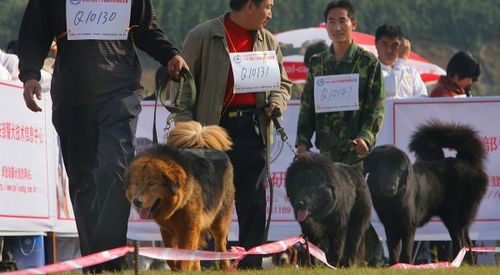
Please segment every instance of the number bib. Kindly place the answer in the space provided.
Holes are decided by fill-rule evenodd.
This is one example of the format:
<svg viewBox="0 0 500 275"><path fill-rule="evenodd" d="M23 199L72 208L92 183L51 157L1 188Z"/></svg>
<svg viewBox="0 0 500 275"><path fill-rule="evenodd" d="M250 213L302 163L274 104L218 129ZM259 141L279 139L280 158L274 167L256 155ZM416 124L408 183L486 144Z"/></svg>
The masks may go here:
<svg viewBox="0 0 500 275"><path fill-rule="evenodd" d="M314 78L314 93L315 113L321 113L347 111L359 110L359 74L344 74L340 75L318 76Z"/></svg>
<svg viewBox="0 0 500 275"><path fill-rule="evenodd" d="M130 22L131 12L131 0L106 0L105 2L101 0L68 0L66 3L66 13L67 35L68 40L126 40L128 36L128 30Z"/></svg>
<svg viewBox="0 0 500 275"><path fill-rule="evenodd" d="M247 52L229 53L230 57L234 80L234 88L233 92L236 94L243 93L264 92L266 91L279 90L281 82L281 75L276 54L274 51L257 51L253 52Z"/></svg>

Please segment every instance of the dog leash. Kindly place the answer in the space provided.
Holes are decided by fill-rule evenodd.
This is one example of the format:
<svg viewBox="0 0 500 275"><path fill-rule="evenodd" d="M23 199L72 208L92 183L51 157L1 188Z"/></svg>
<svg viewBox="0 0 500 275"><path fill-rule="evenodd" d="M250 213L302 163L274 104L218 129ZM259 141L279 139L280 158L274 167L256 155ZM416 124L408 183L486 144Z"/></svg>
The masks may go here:
<svg viewBox="0 0 500 275"><path fill-rule="evenodd" d="M278 118L281 116L281 113L279 109L274 109L271 116L273 123L275 126L276 130L280 135L281 140L288 146L290 150L294 155L295 158L297 155L296 151L289 141L286 133L284 127L282 127L280 123Z"/></svg>
<svg viewBox="0 0 500 275"><path fill-rule="evenodd" d="M263 241L264 243L268 241L268 238L271 220L273 206L274 188L270 168L271 159L270 161L271 144L271 129L270 124L267 130L266 143L266 175L269 185L269 193L270 197L269 204L269 211L265 227L265 233ZM297 156L296 152L288 140L288 137L284 129L279 121L279 117L281 117L281 110L278 108L276 108L272 111L271 118L275 126L276 130L280 135L281 140L287 145L294 154L294 156Z"/></svg>
<svg viewBox="0 0 500 275"><path fill-rule="evenodd" d="M183 112L187 110L193 106L196 99L196 88L193 76L187 69L183 68L180 73L179 80L169 78L169 77L162 78L157 88L156 93L154 108L153 121L153 144L158 144L156 124L157 103L159 98L160 102L170 113L166 121L165 131L168 132L172 125L174 120L175 114ZM173 101L172 99L173 105L169 105L164 102L162 95L167 90L171 95L171 91L168 90L168 85L169 81L179 82L179 89ZM182 107L180 105L186 82L189 86L189 91L188 91L191 95L189 103L186 106Z"/></svg>
<svg viewBox="0 0 500 275"><path fill-rule="evenodd" d="M262 242L267 244L269 232L272 214L273 204L274 191L271 173L270 168L270 161L271 139L271 128L270 123L266 126L267 128L266 143L265 170L265 174L267 178L269 185L269 193L270 197L269 202L269 209L268 216L266 221L264 234ZM265 112L264 108L260 111Z"/></svg>

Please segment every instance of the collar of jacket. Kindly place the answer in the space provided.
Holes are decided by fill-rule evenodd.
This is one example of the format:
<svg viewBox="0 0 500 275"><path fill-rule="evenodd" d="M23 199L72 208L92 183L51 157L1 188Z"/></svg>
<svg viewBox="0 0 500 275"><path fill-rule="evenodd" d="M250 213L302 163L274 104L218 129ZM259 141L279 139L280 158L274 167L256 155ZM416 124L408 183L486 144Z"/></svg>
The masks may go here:
<svg viewBox="0 0 500 275"><path fill-rule="evenodd" d="M228 12L223 15L218 17L215 19L217 22L217 26L214 28L212 28L212 36L214 37L225 38L225 32L224 21L227 15L228 17L230 13L230 12ZM258 31L253 31L254 35L255 41L260 41L261 43L264 39L263 40L263 35L261 30L256 30Z"/></svg>
<svg viewBox="0 0 500 275"><path fill-rule="evenodd" d="M346 53L340 62L347 63L352 63L353 61L358 48L357 44L353 41L346 52ZM330 47L331 50L328 53L328 59L332 59L335 60L335 51L332 43Z"/></svg>

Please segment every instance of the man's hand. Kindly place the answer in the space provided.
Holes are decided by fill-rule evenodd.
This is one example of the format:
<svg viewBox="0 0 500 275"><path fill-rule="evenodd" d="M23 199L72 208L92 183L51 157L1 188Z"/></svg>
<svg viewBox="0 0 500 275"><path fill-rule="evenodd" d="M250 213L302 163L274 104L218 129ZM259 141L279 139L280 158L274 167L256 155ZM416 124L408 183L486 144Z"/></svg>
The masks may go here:
<svg viewBox="0 0 500 275"><path fill-rule="evenodd" d="M299 155L301 155L309 151L308 150L308 149L306 145L301 144L297 146L296 154Z"/></svg>
<svg viewBox="0 0 500 275"><path fill-rule="evenodd" d="M183 58L180 55L176 55L170 59L167 64L168 73L170 78L173 79L178 79L179 77L180 71L181 71L183 67L189 70L189 68L187 64Z"/></svg>
<svg viewBox="0 0 500 275"><path fill-rule="evenodd" d="M369 152L368 151L369 149L367 144L363 138L358 137L352 141L352 148L356 153L358 155L364 155Z"/></svg>
<svg viewBox="0 0 500 275"><path fill-rule="evenodd" d="M411 52L411 43L408 39L404 38L403 38L399 47L398 52L398 56L399 58L404 60L408 60L409 57Z"/></svg>
<svg viewBox="0 0 500 275"><path fill-rule="evenodd" d="M268 103L270 104L266 107L265 108L266 115L270 118L271 118L273 110L277 107L277 104L275 103Z"/></svg>
<svg viewBox="0 0 500 275"><path fill-rule="evenodd" d="M39 112L43 110L36 104L34 97L35 95L38 100L42 99L41 91L41 87L40 82L34 79L30 79L24 83L24 90L23 95L26 105L30 110L34 112Z"/></svg>

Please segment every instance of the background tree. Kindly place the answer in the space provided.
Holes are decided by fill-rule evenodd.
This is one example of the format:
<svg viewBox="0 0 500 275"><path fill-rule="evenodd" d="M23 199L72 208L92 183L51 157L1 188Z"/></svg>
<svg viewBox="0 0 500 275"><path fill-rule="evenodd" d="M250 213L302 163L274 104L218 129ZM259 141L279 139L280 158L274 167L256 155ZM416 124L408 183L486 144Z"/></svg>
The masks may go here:
<svg viewBox="0 0 500 275"><path fill-rule="evenodd" d="M480 58L483 70L478 87L481 94L500 94L500 42L500 0L397 0L351 0L357 11L358 31L373 34L378 26L385 23L400 25L405 33L411 40L416 52L440 66L445 67L450 57L460 49L468 50ZM205 21L220 15L229 9L228 0L152 0L156 10L158 22L175 45L181 49L185 34L195 26ZM275 0L273 11L273 19L268 27L273 32L281 32L293 29L315 26L323 21L323 11L329 0ZM20 23L27 0L0 0L0 48L4 48L9 40L16 39ZM145 58L144 66L153 70L158 65Z"/></svg>

